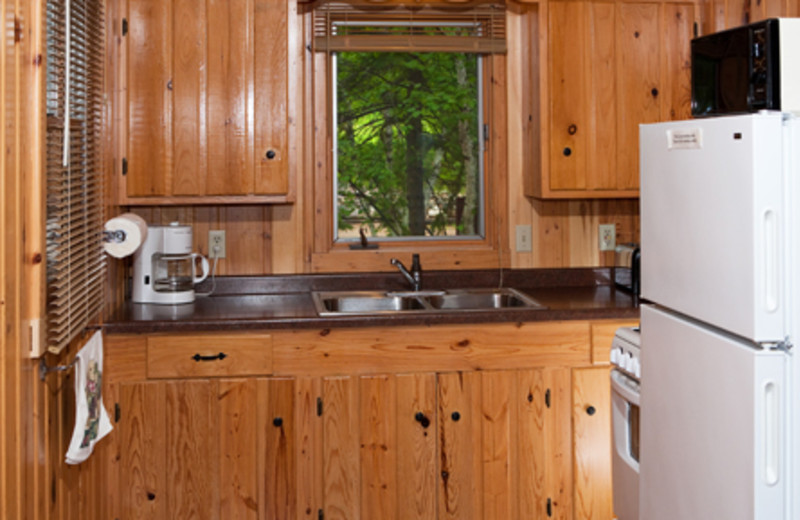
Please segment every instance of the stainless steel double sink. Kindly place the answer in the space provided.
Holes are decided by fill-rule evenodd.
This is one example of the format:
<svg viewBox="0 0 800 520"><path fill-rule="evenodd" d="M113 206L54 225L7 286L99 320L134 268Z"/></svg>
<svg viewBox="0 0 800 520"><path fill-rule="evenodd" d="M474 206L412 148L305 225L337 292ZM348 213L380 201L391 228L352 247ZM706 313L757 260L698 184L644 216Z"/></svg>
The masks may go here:
<svg viewBox="0 0 800 520"><path fill-rule="evenodd" d="M518 309L547 309L528 295L512 288L477 288L440 291L418 291L396 292L374 291L349 291L311 292L316 310L320 316L365 315L478 311Z"/></svg>

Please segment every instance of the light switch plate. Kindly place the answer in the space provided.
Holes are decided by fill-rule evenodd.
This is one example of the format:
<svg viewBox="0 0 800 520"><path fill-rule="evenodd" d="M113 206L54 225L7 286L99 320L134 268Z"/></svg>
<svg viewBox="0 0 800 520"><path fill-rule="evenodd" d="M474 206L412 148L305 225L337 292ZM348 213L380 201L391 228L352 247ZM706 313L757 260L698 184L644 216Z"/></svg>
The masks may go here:
<svg viewBox="0 0 800 520"><path fill-rule="evenodd" d="M528 252L532 251L532 231L531 226L527 225L516 225L516 252Z"/></svg>

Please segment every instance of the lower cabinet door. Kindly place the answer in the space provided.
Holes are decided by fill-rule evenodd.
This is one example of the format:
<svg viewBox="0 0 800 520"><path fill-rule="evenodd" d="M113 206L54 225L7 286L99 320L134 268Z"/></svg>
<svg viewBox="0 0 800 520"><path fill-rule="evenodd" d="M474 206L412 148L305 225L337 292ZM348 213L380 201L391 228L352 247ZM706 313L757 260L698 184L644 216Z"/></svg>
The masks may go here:
<svg viewBox="0 0 800 520"><path fill-rule="evenodd" d="M125 519L290 518L295 517L294 394L294 381L290 379L252 378L248 379L192 380L123 383L119 385L120 420L117 424L120 447L120 513Z"/></svg>

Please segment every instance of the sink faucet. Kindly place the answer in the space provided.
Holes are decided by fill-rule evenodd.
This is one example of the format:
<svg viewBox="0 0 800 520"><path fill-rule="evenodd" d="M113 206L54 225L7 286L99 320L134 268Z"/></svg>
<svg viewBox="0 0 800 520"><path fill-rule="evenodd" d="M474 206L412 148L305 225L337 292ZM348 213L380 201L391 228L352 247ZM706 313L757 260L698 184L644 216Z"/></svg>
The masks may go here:
<svg viewBox="0 0 800 520"><path fill-rule="evenodd" d="M393 258L389 261L392 265L398 268L401 273L412 286L414 291L419 291L421 288L421 270L419 254L412 254L412 269L410 273L400 260Z"/></svg>

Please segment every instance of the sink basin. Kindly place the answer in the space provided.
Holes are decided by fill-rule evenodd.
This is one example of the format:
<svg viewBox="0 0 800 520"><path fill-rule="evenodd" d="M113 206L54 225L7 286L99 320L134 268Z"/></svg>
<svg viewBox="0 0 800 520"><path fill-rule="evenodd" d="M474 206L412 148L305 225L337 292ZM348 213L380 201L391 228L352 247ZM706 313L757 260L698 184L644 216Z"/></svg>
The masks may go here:
<svg viewBox="0 0 800 520"><path fill-rule="evenodd" d="M422 300L414 296L400 295L394 295L382 292L344 292L322 293L317 292L312 294L319 315L344 314L373 314L427 309Z"/></svg>
<svg viewBox="0 0 800 520"><path fill-rule="evenodd" d="M429 298L429 302L434 309L441 310L496 309L519 308L542 308L540 304L526 295L515 290L506 288L507 289L477 289L461 291L453 291L443 295Z"/></svg>
<svg viewBox="0 0 800 520"><path fill-rule="evenodd" d="M482 289L465 289L441 291L397 292L363 291L313 292L312 297L319 316L356 315L457 312L513 309L542 309L546 308L533 299L517 290L509 288Z"/></svg>

